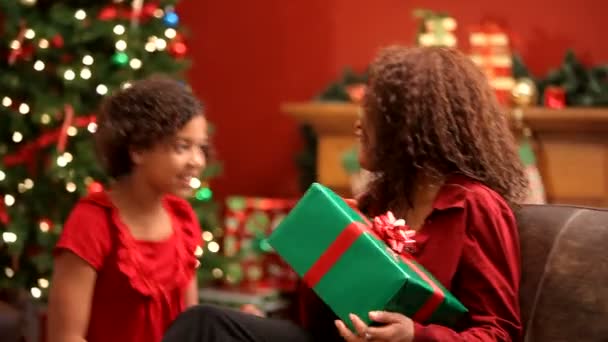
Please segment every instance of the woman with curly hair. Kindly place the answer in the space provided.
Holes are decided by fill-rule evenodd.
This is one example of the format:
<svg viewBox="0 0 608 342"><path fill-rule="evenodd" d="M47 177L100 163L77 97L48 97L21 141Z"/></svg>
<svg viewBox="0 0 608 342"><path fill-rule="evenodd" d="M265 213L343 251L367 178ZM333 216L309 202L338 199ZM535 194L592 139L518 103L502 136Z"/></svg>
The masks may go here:
<svg viewBox="0 0 608 342"><path fill-rule="evenodd" d="M522 331L518 299L520 277L519 240L516 223L512 209L526 194L527 182L506 117L501 110L484 75L464 54L444 48L408 48L396 46L384 49L372 64L362 114L355 130L361 145L359 159L363 168L373 172L374 178L358 201L359 208L371 217L390 211L405 220L416 232L414 257L468 308L469 314L456 326L450 328L433 324L425 325L399 313L376 311L368 313L374 325L368 326L357 316L351 315L354 331L349 330L310 290L302 290L302 328L283 322L208 306L195 307L180 316L169 331L166 341L332 341L343 339L347 341L519 341ZM352 293L353 300L366 294Z"/></svg>
<svg viewBox="0 0 608 342"><path fill-rule="evenodd" d="M190 180L201 175L208 156L207 124L201 106L194 96L178 82L162 78L152 78L136 82L130 88L119 91L105 100L98 118L97 145L101 161L113 182L108 191L90 194L81 199L73 209L64 227L55 249L55 266L49 301L48 342L102 342L160 341L167 327L180 312L199 301L195 273L197 262L194 254L197 247L202 244L198 220L189 204L182 198L191 194Z"/></svg>

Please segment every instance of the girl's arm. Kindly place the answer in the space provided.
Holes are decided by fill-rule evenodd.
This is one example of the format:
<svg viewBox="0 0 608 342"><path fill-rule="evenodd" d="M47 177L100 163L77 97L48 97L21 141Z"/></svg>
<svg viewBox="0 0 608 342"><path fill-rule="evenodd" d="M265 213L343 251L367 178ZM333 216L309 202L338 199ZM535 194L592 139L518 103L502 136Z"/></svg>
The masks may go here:
<svg viewBox="0 0 608 342"><path fill-rule="evenodd" d="M90 315L93 292L97 275L95 269L88 263L70 251L63 251L55 257L52 285L50 292L48 310L48 342L85 342Z"/></svg>
<svg viewBox="0 0 608 342"><path fill-rule="evenodd" d="M199 298L197 280L196 272L193 277L186 290L185 301L185 306L186 308L200 304L199 303Z"/></svg>

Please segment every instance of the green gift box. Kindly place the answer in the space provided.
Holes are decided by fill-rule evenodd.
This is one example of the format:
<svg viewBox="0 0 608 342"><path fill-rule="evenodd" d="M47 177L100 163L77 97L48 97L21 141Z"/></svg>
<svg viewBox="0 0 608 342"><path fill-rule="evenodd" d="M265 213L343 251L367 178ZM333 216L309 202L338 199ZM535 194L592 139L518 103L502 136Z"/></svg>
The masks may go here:
<svg viewBox="0 0 608 342"><path fill-rule="evenodd" d="M270 236L267 240L275 250L344 322L352 326L348 314L354 313L367 323L371 323L368 316L369 311L382 310L402 313L420 323L431 323L452 327L468 310L428 272L411 258L397 255L372 232L364 216L350 207L341 197L322 185L314 183L297 204Z"/></svg>

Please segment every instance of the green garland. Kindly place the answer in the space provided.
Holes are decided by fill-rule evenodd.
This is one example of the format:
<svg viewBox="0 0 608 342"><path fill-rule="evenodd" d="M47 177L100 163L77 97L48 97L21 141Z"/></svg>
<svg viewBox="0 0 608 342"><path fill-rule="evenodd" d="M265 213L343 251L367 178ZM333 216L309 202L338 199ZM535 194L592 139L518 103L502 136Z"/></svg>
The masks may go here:
<svg viewBox="0 0 608 342"><path fill-rule="evenodd" d="M513 56L513 74L516 79L526 77L534 80L538 90L538 105L544 104L544 92L547 87L553 86L562 87L566 92L566 106L608 106L608 65L606 64L587 68L580 61L572 50L568 50L564 58L562 63L558 68L550 70L545 78L538 78L531 74L519 55Z"/></svg>

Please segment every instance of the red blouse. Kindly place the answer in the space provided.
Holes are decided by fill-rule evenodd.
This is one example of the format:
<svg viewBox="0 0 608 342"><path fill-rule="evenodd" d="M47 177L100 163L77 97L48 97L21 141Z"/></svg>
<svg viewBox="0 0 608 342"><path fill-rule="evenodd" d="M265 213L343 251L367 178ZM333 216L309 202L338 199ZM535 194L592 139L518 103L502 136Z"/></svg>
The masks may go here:
<svg viewBox="0 0 608 342"><path fill-rule="evenodd" d="M122 221L116 208L112 204L106 193L95 193L84 198L76 205L66 223L60 238L56 246L56 250L64 249L73 252L92 266L97 272L97 279L94 290L89 326L86 338L88 342L109 341L119 342L148 341L160 341L167 327L185 307L185 291L195 273L197 260L194 254L197 246L202 244L200 228L194 212L185 200L174 197L165 197L164 205L172 220L173 234L166 239L158 242L136 240Z"/></svg>
<svg viewBox="0 0 608 342"><path fill-rule="evenodd" d="M415 341L519 341L522 331L519 307L520 262L519 239L517 227L513 212L501 196L481 183L462 176L456 176L450 178L440 190L434 202L433 211L415 237L417 250L414 257L469 309L469 315L462 325L453 330L442 326L415 324ZM311 330L320 329L327 331L334 322L312 291L305 291L302 296L303 319Z"/></svg>

